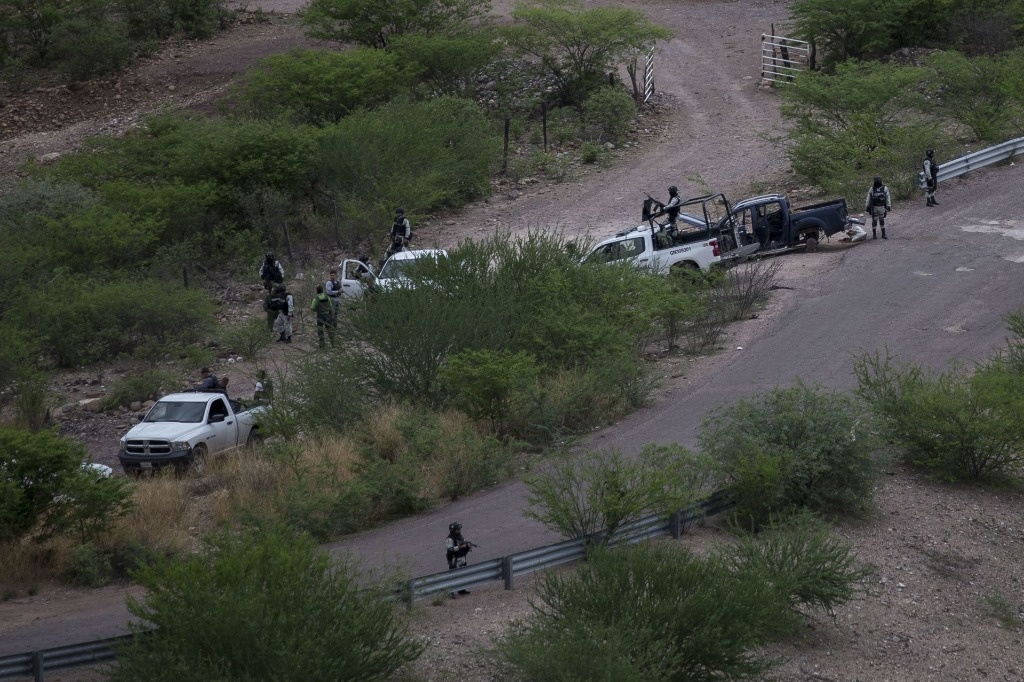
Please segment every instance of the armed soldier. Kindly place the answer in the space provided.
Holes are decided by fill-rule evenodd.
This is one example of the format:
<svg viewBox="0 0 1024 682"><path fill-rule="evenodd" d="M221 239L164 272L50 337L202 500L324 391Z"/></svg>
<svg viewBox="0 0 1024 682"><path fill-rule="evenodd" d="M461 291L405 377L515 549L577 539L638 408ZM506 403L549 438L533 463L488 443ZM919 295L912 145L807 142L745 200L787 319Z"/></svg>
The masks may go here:
<svg viewBox="0 0 1024 682"><path fill-rule="evenodd" d="M924 160L922 166L924 176L927 202L926 206L937 206L938 204L935 198L935 194L937 187L938 164L934 161L934 149L928 149Z"/></svg>
<svg viewBox="0 0 1024 682"><path fill-rule="evenodd" d="M891 209L891 198L889 189L883 182L881 176L875 176L872 187L868 191L865 202L865 211L871 213L872 223L872 238L877 240L877 227L881 226L882 239L887 239L885 224L886 215Z"/></svg>

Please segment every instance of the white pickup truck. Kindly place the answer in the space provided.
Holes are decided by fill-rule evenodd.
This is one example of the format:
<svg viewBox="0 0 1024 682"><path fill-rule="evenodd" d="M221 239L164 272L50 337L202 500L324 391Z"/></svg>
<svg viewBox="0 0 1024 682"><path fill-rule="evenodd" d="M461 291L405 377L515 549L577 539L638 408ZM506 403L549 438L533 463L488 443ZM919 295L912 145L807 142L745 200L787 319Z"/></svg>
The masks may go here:
<svg viewBox="0 0 1024 682"><path fill-rule="evenodd" d="M345 260L339 265L342 298L355 299L361 298L369 290L384 291L401 286L412 286L408 276L408 271L418 259L429 258L435 259L446 257L447 251L440 249L401 250L391 256L383 265L379 274L375 274L359 261L350 259Z"/></svg>
<svg viewBox="0 0 1024 682"><path fill-rule="evenodd" d="M244 409L238 402L228 399L226 392L197 390L167 395L154 404L140 422L121 438L118 456L125 473L132 474L173 465L181 469L190 468L197 472L201 471L208 456L256 443L261 437L254 419L266 406Z"/></svg>
<svg viewBox="0 0 1024 682"><path fill-rule="evenodd" d="M677 268L708 270L721 260L718 240L701 223L699 227L692 226L689 221L692 217L682 214L678 218L678 223L681 229L674 237L659 226L641 225L600 241L585 258L585 262L608 263L628 263L641 267L649 268L660 274L665 275Z"/></svg>

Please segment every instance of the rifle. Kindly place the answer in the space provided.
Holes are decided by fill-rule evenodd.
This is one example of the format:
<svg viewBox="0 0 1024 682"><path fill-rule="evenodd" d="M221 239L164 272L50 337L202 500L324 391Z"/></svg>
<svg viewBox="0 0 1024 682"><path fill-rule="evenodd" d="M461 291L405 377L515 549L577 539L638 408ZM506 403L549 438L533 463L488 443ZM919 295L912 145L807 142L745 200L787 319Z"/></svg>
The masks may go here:
<svg viewBox="0 0 1024 682"><path fill-rule="evenodd" d="M468 541L464 541L465 544L470 548L477 548L480 546L475 543Z"/></svg>

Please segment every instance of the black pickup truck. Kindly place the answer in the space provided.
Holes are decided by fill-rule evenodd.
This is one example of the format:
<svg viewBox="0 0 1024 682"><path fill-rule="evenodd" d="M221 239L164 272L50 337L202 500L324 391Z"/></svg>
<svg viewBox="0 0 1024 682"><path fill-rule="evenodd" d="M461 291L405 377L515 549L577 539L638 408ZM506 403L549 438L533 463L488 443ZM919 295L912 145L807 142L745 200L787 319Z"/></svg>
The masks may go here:
<svg viewBox="0 0 1024 682"><path fill-rule="evenodd" d="M729 258L730 252L743 250L754 244L758 244L757 255L768 255L798 248L804 248L809 252L815 251L822 236L831 236L848 229L849 218L845 199L839 199L794 209L784 195L772 194L745 199L732 205L729 213L720 220L718 227L721 236L723 259Z"/></svg>

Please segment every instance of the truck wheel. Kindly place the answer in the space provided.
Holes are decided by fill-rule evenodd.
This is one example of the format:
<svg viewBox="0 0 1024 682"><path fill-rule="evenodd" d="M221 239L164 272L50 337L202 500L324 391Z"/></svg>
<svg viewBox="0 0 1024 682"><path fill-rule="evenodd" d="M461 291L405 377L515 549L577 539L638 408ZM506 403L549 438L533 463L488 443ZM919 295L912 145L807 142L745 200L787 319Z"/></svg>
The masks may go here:
<svg viewBox="0 0 1024 682"><path fill-rule="evenodd" d="M255 447L261 445L264 440L263 436L259 429L254 427L250 431L247 438L246 445L248 447Z"/></svg>
<svg viewBox="0 0 1024 682"><path fill-rule="evenodd" d="M809 253L813 253L817 251L818 245L818 239L815 237L808 237L805 239L806 251Z"/></svg>
<svg viewBox="0 0 1024 682"><path fill-rule="evenodd" d="M207 447L203 444L198 444L193 449L192 456L189 462L189 472L195 475L201 475L204 471L208 454Z"/></svg>

